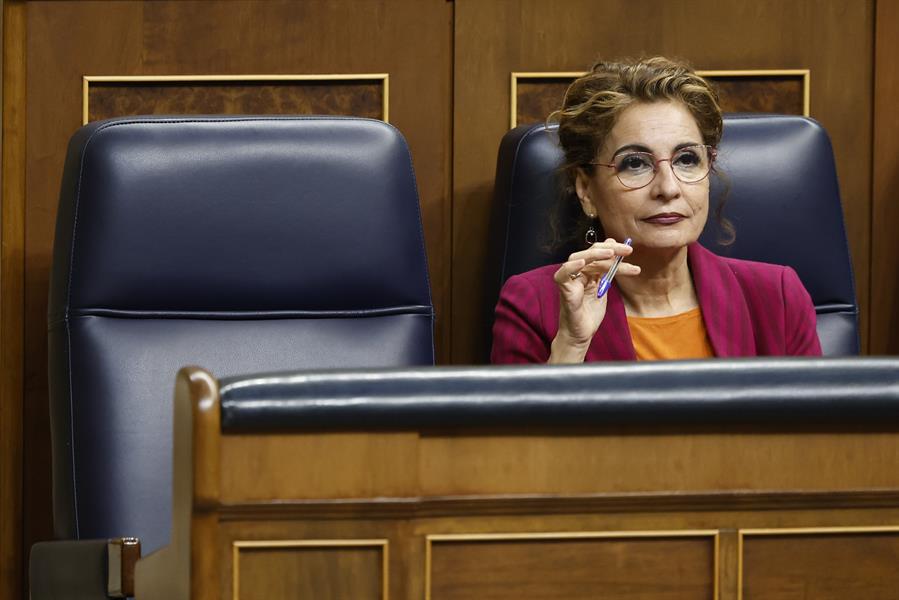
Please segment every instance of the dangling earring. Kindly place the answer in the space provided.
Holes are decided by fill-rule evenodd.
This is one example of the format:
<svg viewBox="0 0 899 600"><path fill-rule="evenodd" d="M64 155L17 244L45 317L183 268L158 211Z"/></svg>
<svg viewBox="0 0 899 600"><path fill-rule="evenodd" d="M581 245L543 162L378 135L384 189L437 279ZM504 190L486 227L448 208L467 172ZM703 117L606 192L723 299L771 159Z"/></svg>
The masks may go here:
<svg viewBox="0 0 899 600"><path fill-rule="evenodd" d="M585 241L589 247L594 244L598 242L598 236L593 224L592 222L585 233ZM588 215L591 219L595 220L595 215Z"/></svg>

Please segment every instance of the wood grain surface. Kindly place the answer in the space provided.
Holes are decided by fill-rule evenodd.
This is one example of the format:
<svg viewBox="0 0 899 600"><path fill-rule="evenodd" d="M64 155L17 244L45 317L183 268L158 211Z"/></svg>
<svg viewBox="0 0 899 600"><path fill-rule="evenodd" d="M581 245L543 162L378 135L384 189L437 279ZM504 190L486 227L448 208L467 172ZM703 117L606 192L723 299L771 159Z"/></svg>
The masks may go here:
<svg viewBox="0 0 899 600"><path fill-rule="evenodd" d="M896 101L899 96L899 69L896 64L899 53L899 2L877 2L875 63L873 154L873 199L871 223L871 340L870 353L875 354L899 354L899 236L896 232L896 226L899 221L899 203L896 198L899 187L899 112Z"/></svg>
<svg viewBox="0 0 899 600"><path fill-rule="evenodd" d="M738 600L741 593L766 598L827 597L891 597L883 593L894 588L899 515L895 500L899 490L899 443L895 430L877 425L829 428L756 426L708 428L658 425L641 428L583 427L579 431L513 428L501 431L412 429L341 434L311 432L223 435L216 415L219 400L215 382L203 372L184 369L177 385L172 544L158 554L194 557L192 574L183 569L176 574L192 592L169 598L272 597L377 598L386 585L393 599L607 598L616 599L696 598ZM149 590L153 581L168 581L156 554L138 563L137 591ZM197 556L212 566L202 571L196 568Z"/></svg>
<svg viewBox="0 0 899 600"><path fill-rule="evenodd" d="M361 433L325 433L309 435L226 436L221 447L222 461L230 467L222 473L221 499L226 505L277 499L359 499L378 495L384 497L431 497L664 493L757 492L842 492L899 489L899 435L893 430L803 431L799 429L747 431L734 428L711 431L706 428L685 428L677 432L662 430L614 430L593 434L558 430L503 433L431 434L420 437L410 431L376 435Z"/></svg>
<svg viewBox="0 0 899 600"><path fill-rule="evenodd" d="M734 76L706 76L713 82L719 93L721 107L724 112L749 112L804 115L804 83L802 75L738 75ZM516 125L544 122L551 113L560 107L566 90L573 78L564 77L529 77L518 79L516 103Z"/></svg>
<svg viewBox="0 0 899 600"><path fill-rule="evenodd" d="M31 511L23 502L23 483L43 479L45 472L29 473L24 462L25 423L34 412L22 402L25 329L22 316L24 310L25 238L25 100L25 3L6 1L2 6L3 51L2 56L2 176L0 183L2 194L0 234L2 249L0 256L0 598L12 600L22 598L24 589L23 572L26 561L28 543L23 541L31 531ZM38 521L45 522L47 515L43 511Z"/></svg>
<svg viewBox="0 0 899 600"><path fill-rule="evenodd" d="M715 583L714 538L629 538L567 539L561 536L556 539L440 542L432 544L430 600L459 600L476 598L492 600L530 598L567 600L601 598L652 598L662 600L713 598Z"/></svg>
<svg viewBox="0 0 899 600"><path fill-rule="evenodd" d="M387 600L383 595L383 548L374 547L330 546L324 545L317 547L310 540L307 546L295 546L239 548L238 576L235 581L239 581L234 600L267 600L273 598L288 600L320 599L325 600L357 599L362 600Z"/></svg>
<svg viewBox="0 0 899 600"><path fill-rule="evenodd" d="M743 575L742 600L790 600L798 598L813 598L817 600L842 600L846 599L887 600L896 598L899 587L899 532L869 533L796 533L780 535L744 535L742 571Z"/></svg>
<svg viewBox="0 0 899 600"><path fill-rule="evenodd" d="M802 76L793 76L762 75L758 76L732 76L710 77L719 91L722 111L729 112L770 113L800 115L804 115L804 82Z"/></svg>
<svg viewBox="0 0 899 600"><path fill-rule="evenodd" d="M383 119L384 86L382 81L363 80L358 82L345 81L237 82L194 83L188 82L126 82L118 83L96 82L89 85L89 121L121 116L144 115L197 115L201 114L258 115L285 115L300 114L339 115Z"/></svg>

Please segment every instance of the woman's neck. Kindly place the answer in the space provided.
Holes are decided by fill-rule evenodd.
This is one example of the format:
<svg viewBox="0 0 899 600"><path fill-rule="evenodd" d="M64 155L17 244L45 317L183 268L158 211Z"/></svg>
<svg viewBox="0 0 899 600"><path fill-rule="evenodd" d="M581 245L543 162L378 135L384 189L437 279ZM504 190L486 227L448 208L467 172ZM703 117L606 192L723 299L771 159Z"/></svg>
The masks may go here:
<svg viewBox="0 0 899 600"><path fill-rule="evenodd" d="M697 307L698 300L689 270L687 247L682 247L673 251L638 248L627 261L641 266L641 274L636 277L617 277L615 281L621 293L627 315L641 317L661 317L682 313Z"/></svg>

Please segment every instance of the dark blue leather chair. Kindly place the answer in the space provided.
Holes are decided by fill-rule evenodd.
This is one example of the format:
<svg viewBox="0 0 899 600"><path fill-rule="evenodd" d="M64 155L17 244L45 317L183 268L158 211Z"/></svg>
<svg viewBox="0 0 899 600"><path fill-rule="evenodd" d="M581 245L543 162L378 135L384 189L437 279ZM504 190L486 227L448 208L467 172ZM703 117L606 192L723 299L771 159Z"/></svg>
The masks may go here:
<svg viewBox="0 0 899 600"><path fill-rule="evenodd" d="M707 248L726 256L793 266L812 297L817 313L817 330L825 356L858 355L858 309L832 148L825 130L811 118L775 115L726 115L717 165L731 183L724 214L736 226L736 242L729 246L720 245L721 233L713 216L725 184L717 177L712 178L712 204L709 222L700 240ZM499 150L496 178L491 267L486 305L493 308L502 285L509 276L551 263L560 262L577 248L563 247L554 252L546 249L549 215L559 195L558 167L562 157L553 126L535 125L520 126L506 133ZM570 214L562 214L561 225L574 224L579 206L571 206Z"/></svg>
<svg viewBox="0 0 899 600"><path fill-rule="evenodd" d="M434 364L432 306L416 184L410 154L401 133L383 122L352 118L298 117L235 117L163 118L141 117L93 123L79 130L70 142L61 191L52 274L49 317L50 402L53 443L53 497L55 533L62 538L140 537L145 554L168 543L171 515L172 447L172 382L180 366L199 363L222 375L287 369L420 366Z"/></svg>

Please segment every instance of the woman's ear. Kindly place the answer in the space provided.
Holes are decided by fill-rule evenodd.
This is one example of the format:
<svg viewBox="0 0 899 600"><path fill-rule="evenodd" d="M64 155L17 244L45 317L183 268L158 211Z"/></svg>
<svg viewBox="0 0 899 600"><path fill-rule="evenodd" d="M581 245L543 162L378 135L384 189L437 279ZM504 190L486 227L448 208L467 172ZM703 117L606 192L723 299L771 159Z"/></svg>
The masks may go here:
<svg viewBox="0 0 899 600"><path fill-rule="evenodd" d="M576 172L575 182L575 190L585 214L591 217L595 217L597 211L595 206L592 201L589 187L589 177L582 168L578 168Z"/></svg>

